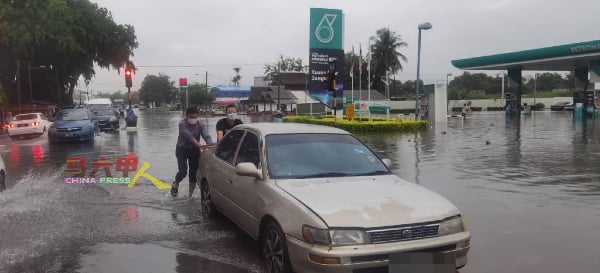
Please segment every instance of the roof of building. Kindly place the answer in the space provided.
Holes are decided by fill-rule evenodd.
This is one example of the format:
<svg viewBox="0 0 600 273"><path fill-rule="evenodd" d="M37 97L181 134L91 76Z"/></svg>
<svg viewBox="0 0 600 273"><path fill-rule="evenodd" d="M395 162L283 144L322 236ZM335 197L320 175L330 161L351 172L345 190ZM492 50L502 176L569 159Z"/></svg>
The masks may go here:
<svg viewBox="0 0 600 273"><path fill-rule="evenodd" d="M355 91L349 90L344 90L344 97L349 98L353 96L355 100L357 100L361 99L364 101L368 100L369 96L369 90L353 90ZM385 96L378 91L376 90L371 89L370 92L370 96L371 100L385 100Z"/></svg>

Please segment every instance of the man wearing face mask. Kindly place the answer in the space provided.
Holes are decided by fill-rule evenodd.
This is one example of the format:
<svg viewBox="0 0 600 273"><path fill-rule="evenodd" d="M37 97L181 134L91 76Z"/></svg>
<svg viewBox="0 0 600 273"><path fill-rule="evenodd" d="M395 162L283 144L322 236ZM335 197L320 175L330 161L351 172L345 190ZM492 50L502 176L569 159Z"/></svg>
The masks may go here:
<svg viewBox="0 0 600 273"><path fill-rule="evenodd" d="M218 121L216 125L217 135L217 142L219 142L227 132L227 131L231 129L237 125L243 124L243 122L238 118L236 106L234 105L228 105L226 109L227 113L227 117L222 119Z"/></svg>
<svg viewBox="0 0 600 273"><path fill-rule="evenodd" d="M210 135L208 134L206 125L198 120L198 110L194 107L190 107L186 109L186 118L185 118L179 122L179 133L176 150L176 154L178 166L178 173L177 173L171 189L171 194L173 197L177 197L178 193L179 182L183 180L187 173L189 164L189 192L188 196L191 197L195 188L197 180L196 174L198 170L201 151L199 151L205 147L200 142L200 137L202 137L208 146L214 144Z"/></svg>

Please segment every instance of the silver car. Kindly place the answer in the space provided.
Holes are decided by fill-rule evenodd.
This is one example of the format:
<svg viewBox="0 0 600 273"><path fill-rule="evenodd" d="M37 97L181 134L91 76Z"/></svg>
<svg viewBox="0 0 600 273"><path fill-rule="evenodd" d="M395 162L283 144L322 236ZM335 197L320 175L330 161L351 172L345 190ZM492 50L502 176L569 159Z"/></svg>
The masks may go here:
<svg viewBox="0 0 600 273"><path fill-rule="evenodd" d="M229 131L213 151L203 153L198 174L202 192L202 212L205 217L211 217L218 211L228 217L242 229L259 242L261 254L267 272L384 272L402 270L414 265L417 256L431 259L421 266L439 266L452 272L466 264L471 239L460 211L446 199L418 185L403 180L389 171L390 161L381 159L365 145L350 133L331 127L286 123L256 123L240 125Z"/></svg>

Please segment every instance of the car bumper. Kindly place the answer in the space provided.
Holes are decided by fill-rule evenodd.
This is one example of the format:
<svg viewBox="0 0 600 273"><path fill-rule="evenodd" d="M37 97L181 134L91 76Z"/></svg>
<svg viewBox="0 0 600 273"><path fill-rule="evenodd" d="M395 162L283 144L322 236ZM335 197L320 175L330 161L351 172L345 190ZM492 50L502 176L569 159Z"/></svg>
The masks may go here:
<svg viewBox="0 0 600 273"><path fill-rule="evenodd" d="M43 133L43 126L30 126L28 127L23 127L9 128L8 130L8 134L12 136L23 135L35 134L39 134Z"/></svg>
<svg viewBox="0 0 600 273"><path fill-rule="evenodd" d="M303 272L307 273L318 272L352 273L371 272L388 272L389 256L391 254L410 252L421 252L442 253L455 256L455 268L460 268L466 265L467 261L467 253L470 247L470 235L468 231L456 234L440 237L425 239L393 243L349 246L331 248L327 246L313 246L292 237L287 237L288 252L292 266L295 272ZM330 258L339 258L339 264L322 264L311 259L311 254L313 257Z"/></svg>
<svg viewBox="0 0 600 273"><path fill-rule="evenodd" d="M119 128L119 121L110 122L108 121L102 121L98 123L98 125L100 130L111 130L114 128Z"/></svg>
<svg viewBox="0 0 600 273"><path fill-rule="evenodd" d="M72 132L68 133L64 132L59 132L49 133L48 136L51 142L59 142L80 141L85 141L93 139L94 135L94 131L91 131L87 132Z"/></svg>

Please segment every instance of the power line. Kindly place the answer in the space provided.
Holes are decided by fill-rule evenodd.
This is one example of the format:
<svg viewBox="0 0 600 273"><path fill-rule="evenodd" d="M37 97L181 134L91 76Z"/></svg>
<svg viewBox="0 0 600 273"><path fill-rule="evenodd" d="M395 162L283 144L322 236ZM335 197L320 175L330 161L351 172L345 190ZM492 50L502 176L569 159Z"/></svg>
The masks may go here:
<svg viewBox="0 0 600 273"><path fill-rule="evenodd" d="M263 66L266 64L264 63L250 63L248 64L233 64L213 65L136 65L136 67L143 68L201 68L220 67L225 67L246 66Z"/></svg>

